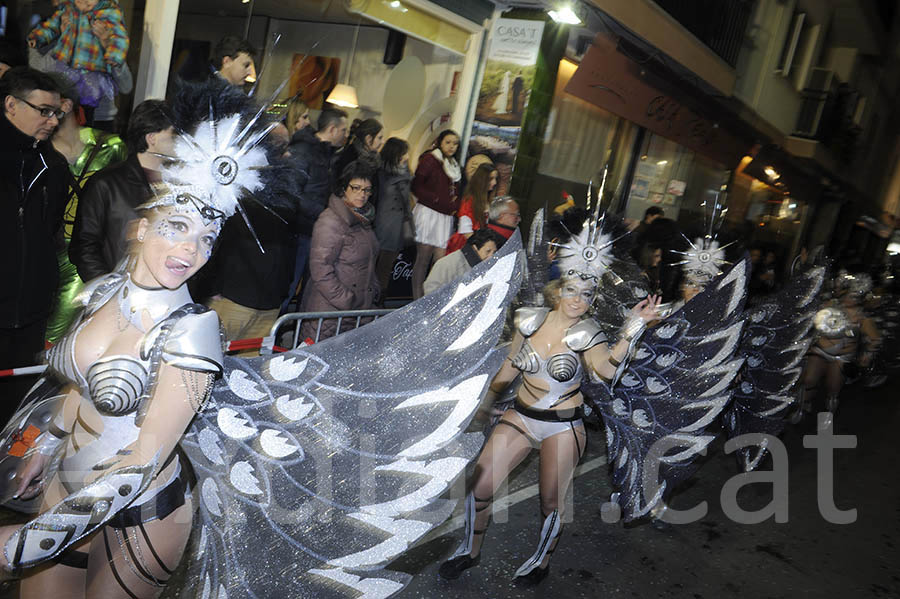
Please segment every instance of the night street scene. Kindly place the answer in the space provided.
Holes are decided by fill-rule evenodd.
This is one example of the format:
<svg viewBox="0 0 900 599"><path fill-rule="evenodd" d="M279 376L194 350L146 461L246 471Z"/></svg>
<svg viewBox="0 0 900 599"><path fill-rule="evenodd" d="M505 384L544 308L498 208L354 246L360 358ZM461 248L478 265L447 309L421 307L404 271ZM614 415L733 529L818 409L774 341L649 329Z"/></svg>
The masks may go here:
<svg viewBox="0 0 900 599"><path fill-rule="evenodd" d="M900 598L900 480L895 474L900 360L900 1L882 0L7 0L0 2L0 278L0 599L487 598Z"/></svg>

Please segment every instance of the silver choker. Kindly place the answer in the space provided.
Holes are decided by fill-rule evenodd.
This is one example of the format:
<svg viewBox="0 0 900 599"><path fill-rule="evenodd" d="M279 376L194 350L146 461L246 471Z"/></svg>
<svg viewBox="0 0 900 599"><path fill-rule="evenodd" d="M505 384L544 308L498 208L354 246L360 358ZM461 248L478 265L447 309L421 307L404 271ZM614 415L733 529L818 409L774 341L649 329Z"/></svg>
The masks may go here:
<svg viewBox="0 0 900 599"><path fill-rule="evenodd" d="M148 330L144 325L142 316L145 310L152 320L151 328L179 307L193 302L185 283L173 290L162 288L147 288L136 284L128 273L125 278L124 282L116 295L121 313L133 326L144 333Z"/></svg>

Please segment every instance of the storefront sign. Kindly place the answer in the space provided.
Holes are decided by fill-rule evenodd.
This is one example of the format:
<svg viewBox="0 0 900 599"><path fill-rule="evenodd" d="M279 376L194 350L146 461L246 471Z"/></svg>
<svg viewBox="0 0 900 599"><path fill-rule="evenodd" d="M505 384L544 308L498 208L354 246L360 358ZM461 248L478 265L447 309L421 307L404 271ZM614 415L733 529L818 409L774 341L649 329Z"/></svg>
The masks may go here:
<svg viewBox="0 0 900 599"><path fill-rule="evenodd" d="M500 174L497 194L505 194L508 189L523 117L532 86L544 25L543 21L500 18L495 21L480 91L467 155L486 154L493 158Z"/></svg>
<svg viewBox="0 0 900 599"><path fill-rule="evenodd" d="M719 128L717 124L693 111L676 98L648 83L641 66L617 50L615 37L601 33L596 36L593 43L567 86L565 91L635 123L727 166L736 165L747 149L738 139Z"/></svg>

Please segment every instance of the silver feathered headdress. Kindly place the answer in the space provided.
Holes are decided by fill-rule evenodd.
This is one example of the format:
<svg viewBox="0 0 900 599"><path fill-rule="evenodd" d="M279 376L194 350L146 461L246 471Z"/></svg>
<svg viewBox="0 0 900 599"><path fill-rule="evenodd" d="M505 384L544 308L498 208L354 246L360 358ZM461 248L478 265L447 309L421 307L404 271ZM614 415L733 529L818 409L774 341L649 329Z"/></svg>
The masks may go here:
<svg viewBox="0 0 900 599"><path fill-rule="evenodd" d="M721 200L722 192L716 192L711 207L707 200L702 204L706 209L706 229L704 237L698 238L692 243L686 236L685 238L690 247L687 251L672 251L683 256L683 260L673 264L682 266L685 279L690 283L699 287L704 286L722 273L721 267L732 264L725 259L725 250L731 243L720 247L719 242L715 238L727 212L727 208Z"/></svg>
<svg viewBox="0 0 900 599"><path fill-rule="evenodd" d="M605 211L601 212L601 200L607 177L608 168L604 168L602 180L593 214L579 234L571 236L568 242L551 244L562 249L559 256L559 265L563 277L578 277L584 280L592 280L595 286L599 284L604 274L608 272L615 258L613 254L613 244L627 234L627 232L614 238L614 232L604 230L606 215ZM588 205L590 206L591 187L589 184L588 195Z"/></svg>
<svg viewBox="0 0 900 599"><path fill-rule="evenodd" d="M153 198L141 207L146 209L183 203L188 194L204 221L209 222L218 218L226 219L239 210L243 213L239 201L241 195L259 190L263 185L259 172L268 165L265 151L258 145L272 127L264 127L250 134L251 123L239 130L241 119L240 114L233 114L218 121L212 119L200 123L193 134L181 133L175 141L174 156L162 167L162 177L167 186L166 192Z"/></svg>

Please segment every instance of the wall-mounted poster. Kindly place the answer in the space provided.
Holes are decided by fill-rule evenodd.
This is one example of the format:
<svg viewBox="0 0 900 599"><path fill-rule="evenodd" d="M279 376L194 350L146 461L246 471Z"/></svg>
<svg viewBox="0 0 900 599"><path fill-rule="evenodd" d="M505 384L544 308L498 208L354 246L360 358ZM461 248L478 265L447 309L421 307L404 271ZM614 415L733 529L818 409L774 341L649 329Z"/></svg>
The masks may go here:
<svg viewBox="0 0 900 599"><path fill-rule="evenodd" d="M295 54L292 61L289 88L290 96L296 96L313 109L321 109L328 95L337 84L340 67L340 59L336 58L319 56L308 56L304 54Z"/></svg>
<svg viewBox="0 0 900 599"><path fill-rule="evenodd" d="M491 35L491 43L484 70L468 151L468 155L484 153L492 158L499 170L498 194L505 194L508 189L522 121L532 87L544 24L540 21L500 18L495 22Z"/></svg>

